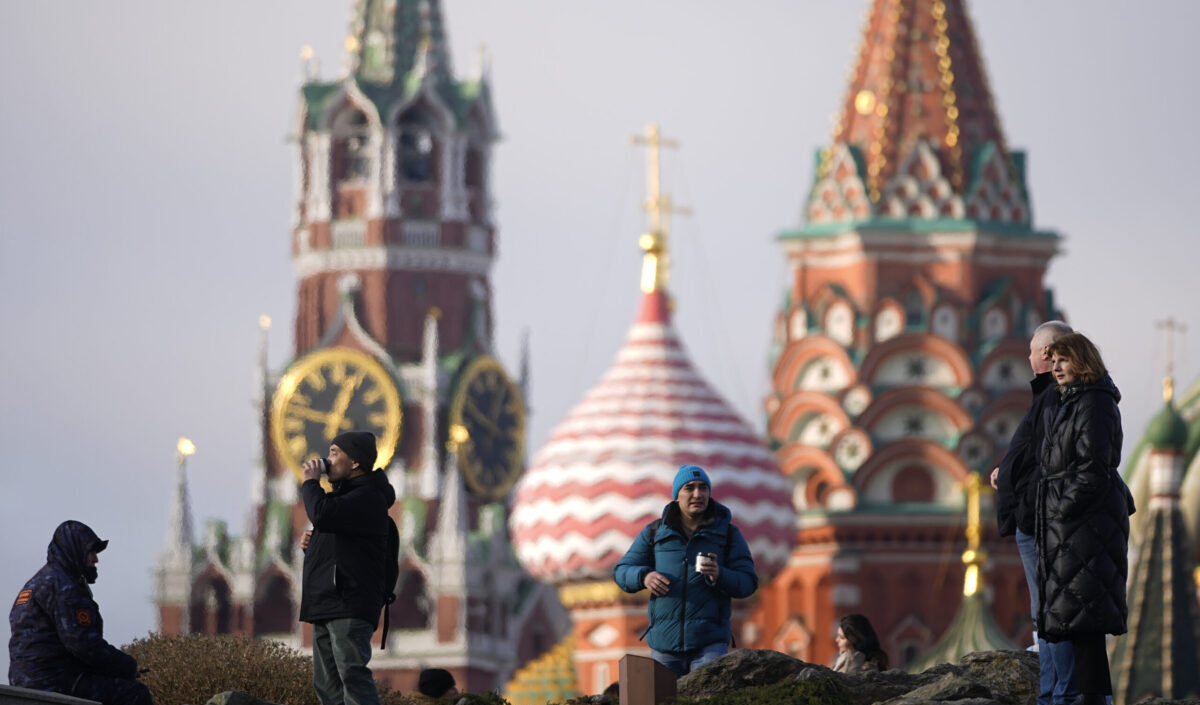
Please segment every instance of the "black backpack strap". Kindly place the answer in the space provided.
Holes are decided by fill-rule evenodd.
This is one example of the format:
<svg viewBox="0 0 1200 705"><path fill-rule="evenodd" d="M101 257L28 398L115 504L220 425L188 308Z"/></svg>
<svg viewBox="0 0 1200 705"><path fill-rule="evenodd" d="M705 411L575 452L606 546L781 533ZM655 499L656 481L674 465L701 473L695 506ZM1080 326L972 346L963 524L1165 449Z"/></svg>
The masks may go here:
<svg viewBox="0 0 1200 705"><path fill-rule="evenodd" d="M652 548L656 538L657 531L662 522L662 518L659 518L650 523L648 538Z"/></svg>
<svg viewBox="0 0 1200 705"><path fill-rule="evenodd" d="M385 603L383 609L383 628L381 634L381 639L380 648L385 650L387 636L390 626L390 605L395 601L396 597L393 592L385 598Z"/></svg>
<svg viewBox="0 0 1200 705"><path fill-rule="evenodd" d="M396 601L395 588L399 575L399 534L395 522L388 516L387 521L387 532L385 560L389 561L385 565L383 619L380 648L386 650L386 641L390 625L390 605Z"/></svg>

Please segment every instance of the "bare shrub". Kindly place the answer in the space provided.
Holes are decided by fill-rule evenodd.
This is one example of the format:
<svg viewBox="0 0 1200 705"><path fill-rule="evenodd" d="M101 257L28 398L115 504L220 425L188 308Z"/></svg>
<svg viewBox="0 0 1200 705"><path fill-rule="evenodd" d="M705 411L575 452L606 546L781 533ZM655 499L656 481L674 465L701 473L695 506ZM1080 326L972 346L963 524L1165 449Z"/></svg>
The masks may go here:
<svg viewBox="0 0 1200 705"><path fill-rule="evenodd" d="M151 634L128 645L123 649L136 658L140 668L150 669L139 678L149 687L156 705L202 705L219 692L239 690L269 702L290 705L319 705L312 684L312 659L278 642L258 640L243 636L193 634L184 636L167 636Z"/></svg>

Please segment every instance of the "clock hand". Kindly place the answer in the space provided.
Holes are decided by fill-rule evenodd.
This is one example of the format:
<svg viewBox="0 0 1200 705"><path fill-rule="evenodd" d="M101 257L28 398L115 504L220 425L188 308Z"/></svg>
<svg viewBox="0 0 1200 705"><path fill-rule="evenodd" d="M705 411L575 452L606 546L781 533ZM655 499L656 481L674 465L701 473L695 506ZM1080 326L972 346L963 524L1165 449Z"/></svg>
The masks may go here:
<svg viewBox="0 0 1200 705"><path fill-rule="evenodd" d="M464 406L464 411L493 435L502 435L501 429L490 419L471 404L467 402Z"/></svg>
<svg viewBox="0 0 1200 705"><path fill-rule="evenodd" d="M325 431L326 437L332 439L345 425L345 415L354 393L365 377L365 372L360 371L353 377L343 383L327 418Z"/></svg>
<svg viewBox="0 0 1200 705"><path fill-rule="evenodd" d="M497 392L492 398L489 409L491 418L499 418L500 412L503 406L504 398L504 394Z"/></svg>
<svg viewBox="0 0 1200 705"><path fill-rule="evenodd" d="M298 406L292 406L286 412L285 416L295 416L313 421L324 423L328 423L329 419L329 413L306 407Z"/></svg>

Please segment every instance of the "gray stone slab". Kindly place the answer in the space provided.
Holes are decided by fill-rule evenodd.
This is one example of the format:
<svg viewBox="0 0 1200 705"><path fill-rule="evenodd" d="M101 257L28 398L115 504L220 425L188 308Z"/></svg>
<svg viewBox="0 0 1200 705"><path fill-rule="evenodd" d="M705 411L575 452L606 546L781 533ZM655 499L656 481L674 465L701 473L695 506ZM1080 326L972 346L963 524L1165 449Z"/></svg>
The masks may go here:
<svg viewBox="0 0 1200 705"><path fill-rule="evenodd" d="M98 702L53 692L42 691L6 685L0 685L0 705L100 705Z"/></svg>

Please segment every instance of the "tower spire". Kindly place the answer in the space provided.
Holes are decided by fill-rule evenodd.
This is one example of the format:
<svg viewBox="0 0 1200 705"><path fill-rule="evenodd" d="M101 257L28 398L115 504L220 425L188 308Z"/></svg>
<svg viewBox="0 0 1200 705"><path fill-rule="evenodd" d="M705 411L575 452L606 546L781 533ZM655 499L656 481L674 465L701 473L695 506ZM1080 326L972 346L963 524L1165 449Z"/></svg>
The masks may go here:
<svg viewBox="0 0 1200 705"><path fill-rule="evenodd" d="M177 568L185 566L189 567L193 542L193 530L188 487L186 477L186 462L188 457L195 453L195 446L191 440L182 436L177 443L177 467L176 488L172 500L168 522L167 537L162 563L166 567Z"/></svg>
<svg viewBox="0 0 1200 705"><path fill-rule="evenodd" d="M357 0L354 10L346 42L348 72L363 82L389 84L404 80L420 63L428 73L449 77L452 73L439 0Z"/></svg>
<svg viewBox="0 0 1200 705"><path fill-rule="evenodd" d="M981 547L982 528L980 502L982 493L991 491L977 472L970 472L965 485L967 504L966 549L962 555L962 560L966 567L962 603L954 619L937 643L907 667L910 672L920 672L938 663L957 662L968 653L980 651L1013 650L1017 648L997 624L986 604L982 568L987 559L987 552Z"/></svg>
<svg viewBox="0 0 1200 705"><path fill-rule="evenodd" d="M1165 402L1169 403L1173 400L1174 386L1173 372L1174 362L1174 351L1175 333L1185 333L1187 328L1170 316L1166 320L1157 322L1156 327L1165 329L1167 338L1166 345L1167 359L1165 376L1163 382L1163 396Z"/></svg>
<svg viewBox="0 0 1200 705"><path fill-rule="evenodd" d="M633 143L646 146L647 172L647 197L641 206L648 214L648 229L638 241L644 253L641 281L641 290L647 294L660 291L667 292L669 284L669 253L668 242L670 230L670 215L675 214L689 214L690 210L674 205L670 196L661 192L660 148L679 148L678 141L663 138L657 123L648 123L642 135L636 135L631 138Z"/></svg>
<svg viewBox="0 0 1200 705"><path fill-rule="evenodd" d="M1030 210L1024 182L1023 157L1009 153L994 104L981 55L964 0L874 0L867 18L847 93L836 119L830 148L821 152L818 181L834 175L844 190L839 199L826 183L814 189L806 212L810 223L864 220L874 217L923 220L962 219L1019 224L1030 223ZM849 184L846 172L857 172L862 183Z"/></svg>
<svg viewBox="0 0 1200 705"><path fill-rule="evenodd" d="M966 567L964 583L964 596L971 596L979 592L983 585L982 573L981 569L987 558L987 552L981 546L981 526L980 507L981 493L986 490L978 473L970 473L966 483L967 501L967 524L965 532L967 540L967 548L961 557Z"/></svg>

